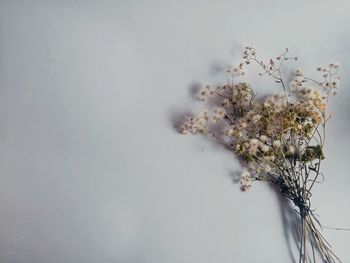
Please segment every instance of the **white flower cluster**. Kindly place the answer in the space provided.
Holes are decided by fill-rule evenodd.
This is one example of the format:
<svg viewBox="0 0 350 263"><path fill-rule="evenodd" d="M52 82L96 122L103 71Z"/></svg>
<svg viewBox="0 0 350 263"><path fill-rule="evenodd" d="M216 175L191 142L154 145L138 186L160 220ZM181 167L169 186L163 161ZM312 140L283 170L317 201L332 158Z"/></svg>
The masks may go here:
<svg viewBox="0 0 350 263"><path fill-rule="evenodd" d="M243 171L241 174L240 178L241 190L245 192L249 191L252 185L252 178L249 172L247 171Z"/></svg>
<svg viewBox="0 0 350 263"><path fill-rule="evenodd" d="M336 89L338 88L340 77L338 76L339 66L337 63L332 63L325 67L318 67L317 71L321 72L322 76L322 80L318 81L305 77L301 70L296 70L293 80L290 83L290 89L296 93L303 98L314 100L319 100L332 95L336 95ZM316 82L317 86L310 86ZM325 94L321 94L322 91Z"/></svg>
<svg viewBox="0 0 350 263"><path fill-rule="evenodd" d="M285 106L287 103L288 98L286 94L280 95L276 94L276 95L266 97L263 103L263 106L266 108L270 108L274 110L274 112L278 112L282 110Z"/></svg>
<svg viewBox="0 0 350 263"><path fill-rule="evenodd" d="M208 120L209 120L208 113L205 111L203 111L198 114L198 115L194 117L190 117L188 121L184 122L180 127L180 129L179 129L182 134L193 133L193 134L200 133L205 134L207 130Z"/></svg>
<svg viewBox="0 0 350 263"><path fill-rule="evenodd" d="M226 112L225 108L221 107L220 108L216 108L214 111L213 121L216 122L220 120L225 117Z"/></svg>
<svg viewBox="0 0 350 263"><path fill-rule="evenodd" d="M199 95L198 93L198 98L200 101L204 101L213 96L215 92L214 91L211 87L210 85L207 85L204 89L200 90Z"/></svg>
<svg viewBox="0 0 350 263"><path fill-rule="evenodd" d="M245 74L244 68L244 64L242 63L240 63L238 67L233 68L232 70L228 70L227 72L229 73L234 77L244 76Z"/></svg>

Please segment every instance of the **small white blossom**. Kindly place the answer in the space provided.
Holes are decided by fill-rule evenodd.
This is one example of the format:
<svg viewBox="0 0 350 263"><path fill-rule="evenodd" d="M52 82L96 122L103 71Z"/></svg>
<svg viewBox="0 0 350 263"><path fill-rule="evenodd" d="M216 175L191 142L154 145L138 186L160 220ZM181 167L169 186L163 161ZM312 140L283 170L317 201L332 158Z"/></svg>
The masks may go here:
<svg viewBox="0 0 350 263"><path fill-rule="evenodd" d="M247 171L243 171L241 174L240 178L241 190L247 192L251 187L252 183L252 179L250 173Z"/></svg>
<svg viewBox="0 0 350 263"><path fill-rule="evenodd" d="M262 142L266 142L268 139L269 138L265 135L261 135L260 138L260 139Z"/></svg>
<svg viewBox="0 0 350 263"><path fill-rule="evenodd" d="M273 142L273 146L276 148L281 148L281 141L279 140L274 140Z"/></svg>
<svg viewBox="0 0 350 263"><path fill-rule="evenodd" d="M259 114L255 114L257 115L254 115L252 120L255 125L259 120L260 120L262 116Z"/></svg>
<svg viewBox="0 0 350 263"><path fill-rule="evenodd" d="M289 151L292 155L293 154L296 152L296 147L292 145L289 145Z"/></svg>
<svg viewBox="0 0 350 263"><path fill-rule="evenodd" d="M271 149L270 146L267 145L262 143L261 145L260 143L260 148L262 152L266 153L267 152Z"/></svg>
<svg viewBox="0 0 350 263"><path fill-rule="evenodd" d="M263 170L263 171L267 173L267 172L271 171L271 168L269 164L265 163L264 162L261 166Z"/></svg>
<svg viewBox="0 0 350 263"><path fill-rule="evenodd" d="M199 95L198 93L198 98L200 101L204 101L208 99L210 97L214 95L214 91L211 89L210 85L207 85L204 89L200 90Z"/></svg>
<svg viewBox="0 0 350 263"><path fill-rule="evenodd" d="M248 151L251 155L255 155L257 153L258 149L258 145L256 144L251 144L249 147Z"/></svg>
<svg viewBox="0 0 350 263"><path fill-rule="evenodd" d="M245 122L241 122L240 125L242 128L246 128L247 127L247 123Z"/></svg>
<svg viewBox="0 0 350 263"><path fill-rule="evenodd" d="M226 109L229 105L229 100L228 99L224 99L221 104L222 107Z"/></svg>
<svg viewBox="0 0 350 263"><path fill-rule="evenodd" d="M220 120L225 116L226 112L227 111L223 108L216 108L214 111L213 121L216 122Z"/></svg>
<svg viewBox="0 0 350 263"><path fill-rule="evenodd" d="M186 126L185 125L181 125L179 129L180 133L184 134L184 135L188 133L189 132Z"/></svg>
<svg viewBox="0 0 350 263"><path fill-rule="evenodd" d="M251 145L258 145L259 144L259 140L255 138L253 139L251 139L250 142Z"/></svg>
<svg viewBox="0 0 350 263"><path fill-rule="evenodd" d="M265 159L272 162L275 161L276 158L275 155L270 155L268 156L264 156Z"/></svg>

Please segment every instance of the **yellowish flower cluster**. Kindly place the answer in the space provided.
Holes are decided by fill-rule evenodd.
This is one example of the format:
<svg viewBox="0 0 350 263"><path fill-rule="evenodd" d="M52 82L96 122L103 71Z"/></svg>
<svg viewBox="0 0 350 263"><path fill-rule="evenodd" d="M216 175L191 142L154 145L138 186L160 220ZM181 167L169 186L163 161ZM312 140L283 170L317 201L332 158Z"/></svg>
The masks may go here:
<svg viewBox="0 0 350 263"><path fill-rule="evenodd" d="M199 92L198 98L202 101L213 99L218 105L211 113L202 112L197 116L191 118L180 127L180 131L184 134L191 133L198 133L214 135L222 143L245 161L253 179L266 180L275 180L277 176L285 176L286 172L295 173L294 169L297 163L323 158L322 148L324 139L319 130L324 127L327 120L326 107L329 97L335 94L339 79L337 75L339 66L331 63L328 67L316 69L322 74L320 81L305 77L301 70L296 70L295 75L289 86L291 88L283 93L256 99L256 94L248 83L242 82L227 84L218 87L214 90L209 85ZM289 49L275 59L281 63L276 64L272 59L266 64L256 58L255 48L247 47L243 55L244 61L236 68L230 72L236 77L244 72L244 66L256 61L261 66L265 73L273 77L275 81L285 87L281 75L273 75L280 72L281 64L289 59L286 55ZM220 128L211 128L213 123ZM309 150L318 148L320 152ZM243 187L245 191L251 187ZM222 120L226 125L222 125ZM284 171L282 175L280 170Z"/></svg>

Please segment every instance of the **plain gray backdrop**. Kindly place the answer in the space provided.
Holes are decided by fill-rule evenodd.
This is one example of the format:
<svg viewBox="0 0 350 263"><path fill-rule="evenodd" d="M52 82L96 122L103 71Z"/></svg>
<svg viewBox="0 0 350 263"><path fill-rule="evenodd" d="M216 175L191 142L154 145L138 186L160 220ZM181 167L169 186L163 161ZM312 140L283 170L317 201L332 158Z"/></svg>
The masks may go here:
<svg viewBox="0 0 350 263"><path fill-rule="evenodd" d="M240 192L231 175L241 169L232 154L197 136L180 136L173 127L180 113L198 109L200 105L192 100L191 87L224 81L226 67L237 62L244 45L254 45L263 58L276 56L287 47L300 59L289 68L300 67L312 75L316 66L335 61L340 62L342 79L340 92L331 102L332 119L327 130L326 157L323 169L327 181L314 189L313 203L323 223L333 227L350 227L349 161L350 151L349 133L350 1L237 1L224 0L216 1L198 0L176 1L144 0L134 1L0 0L0 263L113 263L204 263L253 262L266 263L293 262L288 246L288 230L284 228L279 199L269 186L257 182L248 194ZM325 230L325 235L344 262L350 262L350 232ZM273 83L252 75L250 79L258 93L263 95L275 89Z"/></svg>

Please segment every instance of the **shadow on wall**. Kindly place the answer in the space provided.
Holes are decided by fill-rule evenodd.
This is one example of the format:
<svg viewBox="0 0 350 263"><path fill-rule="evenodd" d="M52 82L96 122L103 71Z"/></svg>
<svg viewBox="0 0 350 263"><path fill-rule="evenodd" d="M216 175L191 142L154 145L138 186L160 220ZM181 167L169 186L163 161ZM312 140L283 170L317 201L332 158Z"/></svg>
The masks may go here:
<svg viewBox="0 0 350 263"><path fill-rule="evenodd" d="M179 109L172 109L171 111L170 109L169 117L172 128L178 133L181 125L190 117L192 116L191 110L187 109L177 110ZM195 83L195 82L189 85L189 95L194 102L197 98L196 97L201 87L201 83Z"/></svg>
<svg viewBox="0 0 350 263"><path fill-rule="evenodd" d="M274 185L271 185L271 187L276 194L277 200L278 198L283 230L284 236L290 258L292 263L297 263L297 259L293 256L293 246L297 247L299 243L300 237L300 227L301 221L297 211L294 210L291 204L290 200L286 199Z"/></svg>
<svg viewBox="0 0 350 263"><path fill-rule="evenodd" d="M348 31L336 43L340 43L338 47L335 51L335 56L340 56L339 60L340 64L340 73L341 77L340 83L339 94L333 98L330 104L336 113L334 117L334 121L337 121L336 125L337 129L333 129L337 136L343 137L348 134L348 132L350 125L348 118L350 114L350 106L349 102L350 90L350 78L348 72L350 72L350 54L348 51L350 43L350 36ZM335 127L334 123L331 125Z"/></svg>

